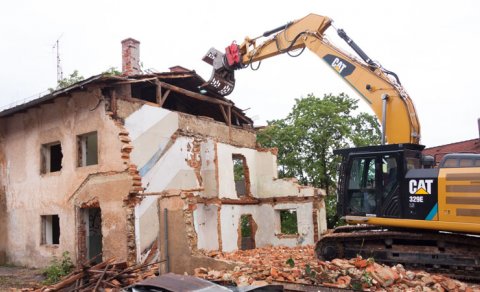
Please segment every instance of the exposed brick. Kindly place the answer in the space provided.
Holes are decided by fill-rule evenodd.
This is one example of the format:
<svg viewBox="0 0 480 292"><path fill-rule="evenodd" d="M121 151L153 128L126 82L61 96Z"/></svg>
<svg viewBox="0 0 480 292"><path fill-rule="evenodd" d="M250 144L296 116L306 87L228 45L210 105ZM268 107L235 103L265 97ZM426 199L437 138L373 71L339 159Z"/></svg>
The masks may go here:
<svg viewBox="0 0 480 292"><path fill-rule="evenodd" d="M128 144L124 145L123 144L121 151L124 152L129 153L133 150L133 146Z"/></svg>

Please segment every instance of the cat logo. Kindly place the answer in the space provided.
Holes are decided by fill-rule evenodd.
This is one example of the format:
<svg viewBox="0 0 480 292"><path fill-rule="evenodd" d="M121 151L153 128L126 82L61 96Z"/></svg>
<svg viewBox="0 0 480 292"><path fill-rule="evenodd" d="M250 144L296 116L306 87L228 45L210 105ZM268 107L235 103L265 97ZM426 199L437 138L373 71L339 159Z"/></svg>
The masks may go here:
<svg viewBox="0 0 480 292"><path fill-rule="evenodd" d="M355 69L355 66L347 61L337 56L331 54L327 54L327 55L323 57L324 61L328 63L335 71L343 77L346 77L352 74Z"/></svg>
<svg viewBox="0 0 480 292"><path fill-rule="evenodd" d="M340 58L335 58L331 65L339 74L341 74L343 70L348 66L339 59Z"/></svg>
<svg viewBox="0 0 480 292"><path fill-rule="evenodd" d="M421 179L415 180L417 179L413 179L409 181L409 190L410 194L421 195L427 195L431 194L432 184L434 180L432 179Z"/></svg>

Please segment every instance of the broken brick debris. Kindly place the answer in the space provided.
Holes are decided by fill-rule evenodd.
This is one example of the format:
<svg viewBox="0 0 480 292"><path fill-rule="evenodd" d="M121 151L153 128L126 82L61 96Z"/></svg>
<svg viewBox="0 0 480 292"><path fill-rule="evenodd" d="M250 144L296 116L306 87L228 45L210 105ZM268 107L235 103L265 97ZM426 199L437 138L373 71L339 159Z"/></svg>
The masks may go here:
<svg viewBox="0 0 480 292"><path fill-rule="evenodd" d="M271 246L248 250L241 250L229 253L216 252L209 252L205 254L216 259L234 262L238 264L233 270L213 270L202 267L195 269L195 276L216 282L232 282L239 286L251 285L254 281L264 281L268 283L281 282L321 286L332 288L348 289L368 291L463 291L480 292L480 285L467 284L443 275L430 274L424 271L413 271L407 270L401 265L389 266L378 264L372 259L365 259L361 257L350 259L335 259L331 261L321 261L316 259L313 246L284 247L280 246L274 247Z"/></svg>

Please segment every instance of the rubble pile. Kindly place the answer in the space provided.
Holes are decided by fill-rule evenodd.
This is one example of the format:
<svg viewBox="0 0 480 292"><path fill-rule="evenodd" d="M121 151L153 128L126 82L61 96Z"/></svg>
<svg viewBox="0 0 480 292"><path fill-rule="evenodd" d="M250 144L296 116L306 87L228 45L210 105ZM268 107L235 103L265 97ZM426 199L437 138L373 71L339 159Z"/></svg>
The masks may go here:
<svg viewBox="0 0 480 292"><path fill-rule="evenodd" d="M442 275L430 274L424 271L414 271L406 270L401 264L391 267L377 263L372 259L354 258L349 260L345 259L335 259L331 261L320 261L315 258L313 246L301 246L299 247L267 247L229 253L212 252L207 255L217 259L232 261L239 264L234 270L228 271L209 270L204 268L195 268L195 276L217 282L235 282L237 286L256 285L259 281L268 283L277 282L282 282L358 290L369 291L480 291L480 285L469 285Z"/></svg>
<svg viewBox="0 0 480 292"><path fill-rule="evenodd" d="M119 291L119 289L141 281L145 279L155 277L158 272L158 264L141 264L129 267L125 262L116 263L113 258L94 265L83 265L64 278L59 282L53 285L40 288L36 290L32 289L24 289L21 291L49 292L52 291L96 291L101 288L102 291Z"/></svg>

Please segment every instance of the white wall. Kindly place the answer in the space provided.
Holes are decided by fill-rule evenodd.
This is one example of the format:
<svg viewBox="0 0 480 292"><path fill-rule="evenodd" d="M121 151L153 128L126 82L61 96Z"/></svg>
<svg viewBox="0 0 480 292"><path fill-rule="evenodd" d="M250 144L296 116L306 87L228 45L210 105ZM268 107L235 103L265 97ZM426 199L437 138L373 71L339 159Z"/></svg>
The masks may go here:
<svg viewBox="0 0 480 292"><path fill-rule="evenodd" d="M250 184L250 190L253 197L262 198L296 196L301 197L310 196L314 196L315 189L311 187L298 185L294 180L288 179L278 179L277 165L275 155L268 151L258 151L254 149L245 148L241 148L221 143L217 143L219 183L219 197L224 198L237 199L238 197L236 193L233 170L232 154L242 154L246 159L249 170Z"/></svg>
<svg viewBox="0 0 480 292"><path fill-rule="evenodd" d="M142 186L146 192L160 192L169 188L192 188L199 186L192 169L188 165L186 161L189 157L188 144L192 142L191 138L181 137L177 139L172 139L173 134L178 130L178 114L161 108L148 105L143 105L140 109L129 116L125 121L125 127L129 132L129 136L132 140L133 149L130 155L132 163L136 165L142 177ZM143 250L149 246L157 237L159 226L159 221L157 209L157 196L147 196L135 208L135 222L137 250L137 259Z"/></svg>
<svg viewBox="0 0 480 292"><path fill-rule="evenodd" d="M199 249L212 250L219 250L218 231L217 225L218 221L218 207L214 205L210 205L198 204L193 214L194 216L194 227L197 234L197 239L198 241L197 246Z"/></svg>
<svg viewBox="0 0 480 292"><path fill-rule="evenodd" d="M250 178L250 191L253 197L257 197L257 191L256 168L255 161L256 151L253 149L245 148L241 148L221 143L217 143L218 174L219 186L219 198L225 198L236 199L238 198L235 187L232 154L242 154L246 159L249 170Z"/></svg>
<svg viewBox="0 0 480 292"><path fill-rule="evenodd" d="M218 142L211 138L204 137L202 142L195 141L194 137L179 136L171 138L178 129L178 114L164 109L145 105L127 118L125 125L130 134L134 148L131 154L131 161L138 166L146 193L159 192L170 189L189 189L203 187L202 197L238 199L235 187L232 154L244 155L249 170L250 190L253 197L259 198L309 196L314 196L314 189L310 187L303 187L290 180L277 179L277 171L276 156L269 151L259 151L255 149L238 147ZM255 205L222 205L222 206L198 204L193 213L195 230L197 235L199 249L216 250L220 248L218 225L219 223L223 251L232 251L238 249L238 227L241 214L251 214L258 227L255 238L257 248L270 244L292 246L300 244L313 244L313 202L306 203L278 204L273 206L269 204ZM156 204L158 197L148 196L135 208L136 226L137 256L154 241L158 233L159 223ZM297 209L298 236L276 236L275 221L278 216L277 209ZM193 158L202 164L199 169L187 162ZM200 143L200 152L193 153L194 143Z"/></svg>
<svg viewBox="0 0 480 292"><path fill-rule="evenodd" d="M312 203L302 203L300 204L280 204L273 206L268 204L256 205L222 205L220 212L221 228L221 235L223 251L230 252L238 249L238 232L240 217L245 214L251 214L258 227L255 237L256 247L262 247L270 244L275 245L293 246L300 245L314 244L314 236L312 212L313 208ZM297 209L298 237L283 238L275 235L275 222L276 218L275 209Z"/></svg>

